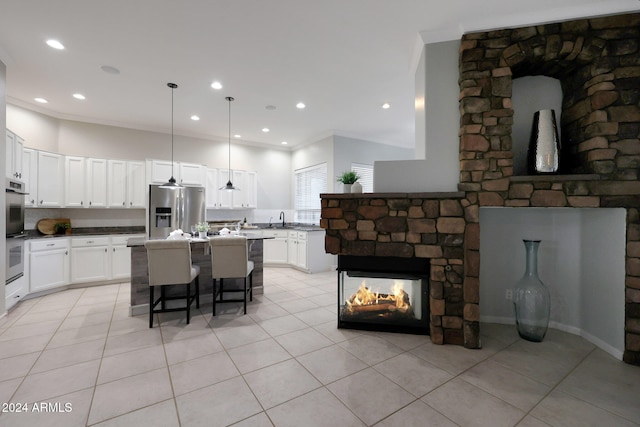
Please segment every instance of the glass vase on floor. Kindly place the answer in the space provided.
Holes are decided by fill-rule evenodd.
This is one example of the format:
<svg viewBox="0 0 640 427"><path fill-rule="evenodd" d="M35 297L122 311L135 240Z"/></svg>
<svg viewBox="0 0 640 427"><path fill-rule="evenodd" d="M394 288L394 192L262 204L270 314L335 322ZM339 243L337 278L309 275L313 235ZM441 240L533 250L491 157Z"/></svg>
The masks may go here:
<svg viewBox="0 0 640 427"><path fill-rule="evenodd" d="M547 288L538 277L537 264L537 256L540 240L523 240L526 252L526 270L523 277L516 284L514 290L514 305L517 329L520 337L526 340L537 342L541 342L547 332L550 314L550 294Z"/></svg>

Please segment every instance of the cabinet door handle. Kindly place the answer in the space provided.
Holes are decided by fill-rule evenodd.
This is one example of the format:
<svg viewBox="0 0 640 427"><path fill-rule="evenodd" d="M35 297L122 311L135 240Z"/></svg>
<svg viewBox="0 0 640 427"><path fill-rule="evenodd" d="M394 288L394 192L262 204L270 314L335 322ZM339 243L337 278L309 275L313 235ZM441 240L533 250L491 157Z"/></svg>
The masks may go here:
<svg viewBox="0 0 640 427"><path fill-rule="evenodd" d="M89 203L90 207L92 204L91 200Z"/></svg>
<svg viewBox="0 0 640 427"><path fill-rule="evenodd" d="M80 203L81 207L83 205L83 201L81 201Z"/></svg>
<svg viewBox="0 0 640 427"><path fill-rule="evenodd" d="M107 248L105 248L104 250L105 254L107 252Z"/></svg>
<svg viewBox="0 0 640 427"><path fill-rule="evenodd" d="M94 241L89 240L85 243L90 244L94 243Z"/></svg>
<svg viewBox="0 0 640 427"><path fill-rule="evenodd" d="M33 198L31 201L31 204L35 204L35 200Z"/></svg>
<svg viewBox="0 0 640 427"><path fill-rule="evenodd" d="M43 200L40 200L40 204L43 204Z"/></svg>
<svg viewBox="0 0 640 427"><path fill-rule="evenodd" d="M125 203L124 200L122 205L125 206Z"/></svg>
<svg viewBox="0 0 640 427"><path fill-rule="evenodd" d="M45 246L53 246L56 244L48 244Z"/></svg>
<svg viewBox="0 0 640 427"><path fill-rule="evenodd" d="M115 248L112 248L113 252L115 252Z"/></svg>
<svg viewBox="0 0 640 427"><path fill-rule="evenodd" d="M65 251L65 255L68 255L68 251Z"/></svg>

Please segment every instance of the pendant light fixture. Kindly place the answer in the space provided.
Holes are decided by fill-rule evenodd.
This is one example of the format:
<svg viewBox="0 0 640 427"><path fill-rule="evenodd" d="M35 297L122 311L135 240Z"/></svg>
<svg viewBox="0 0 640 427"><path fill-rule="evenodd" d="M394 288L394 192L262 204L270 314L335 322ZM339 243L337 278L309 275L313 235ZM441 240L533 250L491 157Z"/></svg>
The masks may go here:
<svg viewBox="0 0 640 427"><path fill-rule="evenodd" d="M231 180L231 103L235 99L232 97L228 97L224 98L229 102L229 118L228 141L228 152L229 158L228 177L228 181L225 186L222 187L218 190L228 190L226 191L240 190L239 188L234 186Z"/></svg>
<svg viewBox="0 0 640 427"><path fill-rule="evenodd" d="M160 188L171 189L178 189L182 187L176 183L176 180L173 175L174 169L174 164L173 160L174 156L174 90L179 86L174 83L167 83L167 85L171 90L171 176L167 183L161 185Z"/></svg>

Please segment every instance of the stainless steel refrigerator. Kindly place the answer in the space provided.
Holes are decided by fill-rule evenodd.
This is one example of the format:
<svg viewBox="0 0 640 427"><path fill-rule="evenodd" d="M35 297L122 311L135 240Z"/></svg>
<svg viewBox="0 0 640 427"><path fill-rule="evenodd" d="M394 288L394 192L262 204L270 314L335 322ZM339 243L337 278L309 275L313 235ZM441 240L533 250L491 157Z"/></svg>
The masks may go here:
<svg viewBox="0 0 640 427"><path fill-rule="evenodd" d="M205 221L205 187L181 187L177 189L170 189L162 188L158 185L149 185L149 203L148 234L151 239L168 237L171 232L177 229L181 229L186 232L190 232L190 227L196 223Z"/></svg>

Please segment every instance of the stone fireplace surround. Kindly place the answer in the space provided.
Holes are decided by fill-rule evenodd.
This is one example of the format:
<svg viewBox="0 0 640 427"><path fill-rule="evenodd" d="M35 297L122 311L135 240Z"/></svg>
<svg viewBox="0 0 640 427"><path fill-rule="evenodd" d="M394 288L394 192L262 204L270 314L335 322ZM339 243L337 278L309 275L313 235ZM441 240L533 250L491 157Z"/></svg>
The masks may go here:
<svg viewBox="0 0 640 427"><path fill-rule="evenodd" d="M640 13L614 16L468 34L462 37L459 56L460 114L459 148L460 170L459 193L322 194L322 226L326 231L325 250L333 254L430 258L431 265L430 288L431 340L438 344L459 344L469 348L479 348L480 225L478 208L492 206L519 207L626 208L625 301L625 344L623 361L640 366ZM560 124L563 146L561 175L513 176L513 157L511 135L513 112L511 100L513 79L529 75L545 75L559 79L563 90L563 108Z"/></svg>

